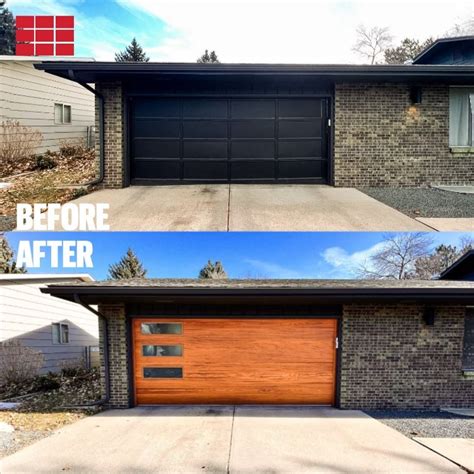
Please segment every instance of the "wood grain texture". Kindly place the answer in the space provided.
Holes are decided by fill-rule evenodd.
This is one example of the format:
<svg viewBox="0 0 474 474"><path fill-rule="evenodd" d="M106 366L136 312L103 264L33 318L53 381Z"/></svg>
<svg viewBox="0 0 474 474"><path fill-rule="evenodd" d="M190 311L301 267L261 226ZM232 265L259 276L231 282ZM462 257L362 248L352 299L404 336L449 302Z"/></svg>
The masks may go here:
<svg viewBox="0 0 474 474"><path fill-rule="evenodd" d="M158 335L140 334L141 322L160 322L164 319L150 318L136 318L133 322L135 389L136 404L203 403L245 404L250 403L287 404L334 404L335 390L337 320L331 319L186 319L173 318L168 321L183 323L183 335ZM143 344L183 344L183 357L142 356ZM183 379L152 379L143 377L143 367L183 367Z"/></svg>

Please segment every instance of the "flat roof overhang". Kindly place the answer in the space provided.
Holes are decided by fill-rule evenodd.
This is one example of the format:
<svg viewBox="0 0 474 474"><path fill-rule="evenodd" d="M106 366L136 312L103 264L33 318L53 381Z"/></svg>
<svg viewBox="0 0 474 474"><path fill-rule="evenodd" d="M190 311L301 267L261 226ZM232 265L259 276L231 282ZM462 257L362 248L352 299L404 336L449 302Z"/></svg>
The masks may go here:
<svg viewBox="0 0 474 474"><path fill-rule="evenodd" d="M45 61L34 65L36 69L42 70L60 77L83 83L94 83L106 81L148 79L154 76L211 76L215 77L238 76L242 77L251 76L304 76L327 80L334 82L353 81L358 82L399 82L422 83L435 82L451 84L474 84L474 65L320 65L298 64L240 64L158 63L138 63L53 61Z"/></svg>
<svg viewBox="0 0 474 474"><path fill-rule="evenodd" d="M74 302L79 297L80 301L87 304L116 303L202 303L223 304L227 303L254 304L301 304L305 303L328 304L336 303L341 304L367 302L374 302L440 304L457 304L474 305L474 292L472 288L441 288L417 289L383 288L343 289L339 288L331 289L305 288L301 289L293 288L181 288L131 287L124 286L114 287L51 285L40 290L55 297Z"/></svg>

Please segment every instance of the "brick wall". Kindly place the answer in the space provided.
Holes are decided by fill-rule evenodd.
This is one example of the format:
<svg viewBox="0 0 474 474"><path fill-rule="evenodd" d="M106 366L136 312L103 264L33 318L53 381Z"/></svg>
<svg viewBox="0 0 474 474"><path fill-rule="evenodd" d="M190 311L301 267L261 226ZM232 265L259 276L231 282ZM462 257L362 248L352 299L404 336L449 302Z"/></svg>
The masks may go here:
<svg viewBox="0 0 474 474"><path fill-rule="evenodd" d="M422 321L423 307L415 305L396 305L376 306L355 304L345 306L343 310L342 327L342 343L340 399L342 408L358 409L367 408L425 408L454 407L472 407L474 403L474 380L463 377L461 369L465 308L459 307L441 307L436 309L435 324L429 327Z"/></svg>
<svg viewBox="0 0 474 474"><path fill-rule="evenodd" d="M124 117L124 100L122 92L122 87L120 82L97 83L97 91L103 95L105 107L104 114L105 131L104 144L104 157L105 169L103 186L109 188L120 188L124 186L125 182L125 140ZM96 97L96 154L99 158L99 115L98 100Z"/></svg>
<svg viewBox="0 0 474 474"><path fill-rule="evenodd" d="M427 85L422 87L422 103L413 107L410 101L408 84L337 84L335 89L335 137L334 150L335 186L369 186L427 186L431 184L472 184L474 180L474 154L452 154L449 148L449 87L442 85Z"/></svg>
<svg viewBox="0 0 474 474"><path fill-rule="evenodd" d="M110 408L127 408L130 406L129 393L129 382L128 371L129 367L127 337L127 326L124 306L119 304L115 305L107 305L99 305L99 312L106 317L108 322L109 344L110 395L110 399L107 405ZM101 365L102 387L103 395L105 392L105 384L104 357L103 348L104 341L103 322L99 326L99 334Z"/></svg>

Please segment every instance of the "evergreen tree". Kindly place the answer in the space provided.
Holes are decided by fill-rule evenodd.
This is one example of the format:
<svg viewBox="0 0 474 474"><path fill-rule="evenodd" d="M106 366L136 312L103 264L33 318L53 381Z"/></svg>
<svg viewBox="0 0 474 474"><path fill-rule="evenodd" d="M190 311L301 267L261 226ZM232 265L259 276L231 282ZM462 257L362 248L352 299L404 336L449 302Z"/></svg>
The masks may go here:
<svg viewBox="0 0 474 474"><path fill-rule="evenodd" d="M204 54L199 58L197 60L198 63L210 63L208 64L214 63L218 63L220 62L215 51L211 51L211 53L206 49Z"/></svg>
<svg viewBox="0 0 474 474"><path fill-rule="evenodd" d="M129 248L125 256L123 256L119 262L114 264L110 265L108 271L109 279L118 280L124 279L139 278L145 278L147 271L139 260L135 254L132 249Z"/></svg>
<svg viewBox="0 0 474 474"><path fill-rule="evenodd" d="M0 55L15 55L16 49L16 39L15 20L13 14L6 8L2 9L0 6Z"/></svg>
<svg viewBox="0 0 474 474"><path fill-rule="evenodd" d="M403 64L410 60L414 59L418 54L429 46L434 42L434 38L429 38L421 43L415 39L405 38L399 46L393 48L389 48L384 52L385 62L388 64Z"/></svg>
<svg viewBox="0 0 474 474"><path fill-rule="evenodd" d="M146 54L143 49L136 40L137 39L133 38L131 44L125 48L125 50L115 54L115 62L148 62L149 58Z"/></svg>
<svg viewBox="0 0 474 474"><path fill-rule="evenodd" d="M200 270L199 275L199 279L227 279L228 277L225 271L221 262L217 260L214 264L209 260L205 266Z"/></svg>
<svg viewBox="0 0 474 474"><path fill-rule="evenodd" d="M426 279L433 279L438 278L440 274L466 253L474 248L474 241L469 238L464 241L461 241L461 246L459 249L455 246L442 244L438 246L432 254L417 260L415 266L415 278Z"/></svg>
<svg viewBox="0 0 474 474"><path fill-rule="evenodd" d="M18 268L15 261L13 252L5 238L0 238L0 273L6 274L10 274L15 273L15 274L22 273L26 273L27 271L24 267Z"/></svg>

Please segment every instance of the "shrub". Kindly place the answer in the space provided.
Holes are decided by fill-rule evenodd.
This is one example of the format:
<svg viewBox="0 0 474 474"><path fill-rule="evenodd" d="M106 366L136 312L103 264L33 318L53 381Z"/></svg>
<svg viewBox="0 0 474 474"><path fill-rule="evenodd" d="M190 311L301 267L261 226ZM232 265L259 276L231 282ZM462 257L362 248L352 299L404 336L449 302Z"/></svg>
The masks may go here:
<svg viewBox="0 0 474 474"><path fill-rule="evenodd" d="M34 378L38 373L44 362L44 357L42 353L25 346L19 341L14 339L0 343L0 382L3 384L17 384L26 382Z"/></svg>
<svg viewBox="0 0 474 474"><path fill-rule="evenodd" d="M21 125L19 121L6 120L0 123L0 164L2 168L6 167L11 164L30 157L41 143L43 138L41 132L33 128Z"/></svg>
<svg viewBox="0 0 474 474"><path fill-rule="evenodd" d="M54 168L57 164L55 160L51 154L46 153L42 155L38 155L36 158L36 167L41 170L46 170Z"/></svg>
<svg viewBox="0 0 474 474"><path fill-rule="evenodd" d="M64 140L60 142L60 146L59 151L62 156L66 157L77 156L81 156L86 154L89 150L84 139L78 139L76 140Z"/></svg>
<svg viewBox="0 0 474 474"><path fill-rule="evenodd" d="M56 389L61 386L60 378L57 373L51 372L46 373L48 374L38 376L33 380L32 387L32 391L47 391Z"/></svg>

